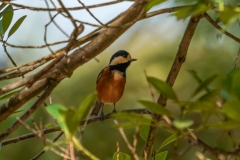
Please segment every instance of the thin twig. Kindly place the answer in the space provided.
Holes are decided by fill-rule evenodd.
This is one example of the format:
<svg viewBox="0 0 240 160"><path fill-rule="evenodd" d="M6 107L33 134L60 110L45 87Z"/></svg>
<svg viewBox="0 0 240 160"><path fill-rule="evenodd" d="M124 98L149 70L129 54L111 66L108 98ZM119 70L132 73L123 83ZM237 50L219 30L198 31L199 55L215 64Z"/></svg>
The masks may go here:
<svg viewBox="0 0 240 160"><path fill-rule="evenodd" d="M42 151L37 154L37 155L30 159L32 160L36 160L37 159L45 153L45 150L42 150ZM53 142L56 142L64 133L62 130L54 139ZM44 131L43 133L45 134ZM68 157L68 156L67 155L67 157Z"/></svg>
<svg viewBox="0 0 240 160"><path fill-rule="evenodd" d="M221 32L223 32L225 35L239 43L240 43L240 39L236 37L230 33L226 31L215 22L214 21L206 12L204 15L204 16L213 26Z"/></svg>
<svg viewBox="0 0 240 160"><path fill-rule="evenodd" d="M25 121L28 117L34 113L43 102L44 104L45 99L49 96L52 91L57 85L59 83L55 82L50 82L45 90L37 100L28 111L23 114L20 119L21 121ZM20 124L19 120L14 123L7 129L2 133L0 135L0 141L1 141L9 135L14 131L20 126Z"/></svg>
<svg viewBox="0 0 240 160"><path fill-rule="evenodd" d="M126 135L122 127L120 127L119 122L115 119L114 118L114 122L116 126L117 126L120 133L127 146L135 160L138 160L139 158L137 154L136 153L136 148L131 145L127 137L126 136Z"/></svg>
<svg viewBox="0 0 240 160"><path fill-rule="evenodd" d="M3 73L7 73L11 71L16 70L16 69L34 65L40 66L46 63L54 58L55 56L51 54L60 54L58 53L62 51L66 48L63 48L59 50L40 59L33 62L28 63L17 67L9 68L4 70L0 70L0 74ZM160 10L148 13L141 19L140 20L154 16L161 14L168 13L172 12L180 8L184 8L188 6L179 6L177 7L173 7L164 9L160 9ZM90 33L86 36L79 39L78 40L77 45L71 48L74 49L82 44L86 43L87 42L99 34L99 32L98 31L103 27L99 26L100 27ZM118 27L120 26L108 26L109 22L110 23L118 17L115 18L107 23L106 23L105 27L106 26L114 28ZM46 44L46 46L51 46L50 44ZM27 45L26 48L28 47ZM30 71L29 69L28 71ZM33 46L32 47L33 49Z"/></svg>
<svg viewBox="0 0 240 160"><path fill-rule="evenodd" d="M9 1L3 1L3 3L10 4L10 5L24 9L26 9L36 11L54 11L63 12L63 9L61 8L41 8L29 6L17 4L18 3L13 3ZM85 7L89 8L95 8L111 5L119 3L125 1L123 0L117 0L115 1L107 2L99 4L92 5L88 6ZM70 11L75 10L81 10L86 8L83 7L72 7L68 8L65 8Z"/></svg>
<svg viewBox="0 0 240 160"><path fill-rule="evenodd" d="M104 26L104 24L97 18L96 17L89 9L88 6L87 8L83 2L80 1L82 0L78 0L78 1L86 10L100 25L101 23L101 26Z"/></svg>
<svg viewBox="0 0 240 160"><path fill-rule="evenodd" d="M69 42L66 40L64 41L62 41L51 43L46 44L37 46L27 46L17 45L6 42L5 44L10 47L14 48L29 49L36 49L45 48L49 46L52 46L64 43L65 43ZM0 40L0 42L4 43L3 42L3 40Z"/></svg>
<svg viewBox="0 0 240 160"><path fill-rule="evenodd" d="M6 140L2 141L2 146L14 143L18 143L19 142L28 139L33 138L36 136L32 133L28 133L30 134L27 134L13 138ZM150 112L144 108L142 109L132 109L120 111L126 113L131 113L146 114L150 114ZM100 122L102 121L98 118L100 117L91 117L91 118L84 120L79 124L81 125L90 124L98 122ZM59 131L63 134L63 133L60 128L61 127L55 127L51 128L43 129L42 133L44 134L48 134ZM111 119L112 118L111 115L113 113L109 113L109 114L104 115L103 120Z"/></svg>

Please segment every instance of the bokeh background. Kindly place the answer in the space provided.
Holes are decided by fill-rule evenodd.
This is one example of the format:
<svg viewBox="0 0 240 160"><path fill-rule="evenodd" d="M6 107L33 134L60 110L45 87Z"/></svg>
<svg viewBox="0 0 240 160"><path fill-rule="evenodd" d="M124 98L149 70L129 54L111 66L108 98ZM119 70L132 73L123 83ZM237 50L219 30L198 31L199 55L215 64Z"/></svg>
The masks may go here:
<svg viewBox="0 0 240 160"><path fill-rule="evenodd" d="M112 54L121 49L128 51L137 61L131 64L127 71L127 82L124 94L122 98L116 105L118 111L133 108L142 108L142 106L136 101L140 99L151 100L152 98L149 91L144 73L145 70L147 75L156 77L165 80L167 76L177 51L189 19L178 21L175 17L170 14L163 14L147 19L138 22L125 33L101 54L96 57L99 61L92 60L77 69L69 79L65 79L52 93L53 103L61 104L67 107L78 107L84 97L95 91L95 84L97 76L101 69L107 65ZM218 75L218 79L214 82L213 87L220 85L222 80L227 73L233 69L233 63L236 59L239 47L238 43L223 35L219 38L216 36L220 33L203 18L198 26L188 52L187 58L173 87L178 96L181 100L187 100L197 86L197 82L190 76L187 70L195 70L199 76L203 79L213 75ZM121 151L129 153L129 152L119 132L114 126L113 120L110 119L103 122L94 123L87 126L83 135L82 140L84 146L101 159L111 159L116 149L116 142L119 142ZM21 45L39 45L44 44L43 37L45 24L49 22L49 17L47 12L38 12L22 9L14 11L14 21L25 14L27 17L17 32L9 39L9 43ZM37 137L14 144L3 146L0 151L0 160L22 160L31 158L41 151L43 147L41 142ZM19 49L8 47L9 52L18 65L38 59L50 53L48 49ZM118 4L105 7L90 9L102 22L107 22L126 9L131 6L131 2L123 2ZM47 114L43 105L31 118L26 121L32 127L32 119L37 122L41 119L46 126L54 123L53 119ZM201 149L194 147L183 157L176 157L173 153L172 144L162 149L170 152L167 159L175 159L184 160L189 159L193 160L197 159L195 153L198 149L201 153ZM48 43L67 39L55 26L51 24L48 29L47 33ZM210 143L221 143L221 137L213 136L220 131L214 130L210 130L207 132L199 133L199 137L204 141ZM97 22L84 10L71 12L74 16L84 21L97 24ZM160 145L170 134L162 129L158 129L154 146L157 149ZM64 31L70 34L73 28L70 21L62 17L58 17L57 21ZM45 2L40 0L18 0L13 2L30 6L45 7ZM4 69L12 66L1 47L0 54L0 69ZM17 116L21 116L21 112L13 115L0 125L0 132L3 131L15 121ZM184 4L176 1L169 1L158 6L154 7L151 11L162 8L166 8ZM55 160L62 159L49 151L39 158L40 160L53 159ZM23 127L21 127L7 138L19 136L30 132ZM179 108L169 101L167 108L177 115L179 114ZM237 24L230 27L228 31L239 37L239 27ZM139 138L138 152L141 156L145 143L143 139ZM80 6L77 1L71 1L65 0L64 3L67 7ZM135 128L126 128L126 132L130 140L132 140ZM98 3L107 2L96 0L84 0L85 5L89 5ZM191 115L196 124L202 121L200 115ZM179 149L180 153L187 146L187 142L181 141ZM90 32L95 27L86 26L82 36ZM30 101L20 109L26 111L34 101ZM106 105L104 112L107 113L112 111L112 105ZM52 50L57 50L65 45L52 46ZM10 81L1 81L0 86L10 83ZM55 133L46 136L53 139L56 133ZM224 148L229 144L222 144ZM156 99L159 95L155 93ZM5 101L0 101L1 105Z"/></svg>

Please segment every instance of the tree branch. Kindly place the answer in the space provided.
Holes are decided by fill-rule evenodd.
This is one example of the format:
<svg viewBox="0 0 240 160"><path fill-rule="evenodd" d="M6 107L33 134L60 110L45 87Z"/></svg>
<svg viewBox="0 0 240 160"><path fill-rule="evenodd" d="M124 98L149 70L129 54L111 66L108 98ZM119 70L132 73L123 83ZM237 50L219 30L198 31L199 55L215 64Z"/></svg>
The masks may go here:
<svg viewBox="0 0 240 160"><path fill-rule="evenodd" d="M223 32L225 35L239 43L240 43L240 39L236 37L230 33L226 31L222 28L215 22L214 21L206 12L204 15L204 16L213 26L221 32Z"/></svg>
<svg viewBox="0 0 240 160"><path fill-rule="evenodd" d="M41 95L28 111L23 114L20 118L21 121L25 121L28 117L34 113L45 100L51 93L53 90L57 85L60 81L58 82L54 82L50 80L50 82L47 82L47 87ZM18 128L21 124L18 120L7 129L2 133L0 135L0 141L1 141L9 135ZM5 112L5 114L3 114L4 118L9 115L9 112ZM12 107L11 105L10 109Z"/></svg>
<svg viewBox="0 0 240 160"><path fill-rule="evenodd" d="M179 46L179 49L176 55L175 59L173 63L170 71L166 80L166 84L167 82L172 87L177 77L181 67L184 62L186 58L187 52L191 41L197 26L199 22L202 17L201 15L197 15L199 16L194 16L190 18L189 22L184 34L181 42ZM160 116L158 115L153 115L153 119L150 126L147 142L143 153L143 157L146 159L149 157L154 141L155 136L157 128L157 123L160 119ZM167 98L160 95L158 101L161 105L166 106L166 104Z"/></svg>
<svg viewBox="0 0 240 160"><path fill-rule="evenodd" d="M19 93L9 99L8 103L3 104L0 108L0 122L4 121L4 120L20 107L44 90L47 85L46 81L50 78L54 80L58 83L65 78L71 76L72 72L78 67L84 64L93 58L100 53L116 40L120 36L132 25L139 19L136 18L142 18L145 14L145 6L147 2L142 2L136 1L127 11L123 13L117 18L110 23L114 26L119 26L130 23L132 24L123 27L117 28L106 28L101 31L98 36L92 39L93 40L81 48L75 50L72 54L68 56L63 58L50 72L45 74L46 76L41 80L34 83L31 88L26 87L22 89ZM5 137L3 134L1 140ZM42 99L43 101L46 99Z"/></svg>

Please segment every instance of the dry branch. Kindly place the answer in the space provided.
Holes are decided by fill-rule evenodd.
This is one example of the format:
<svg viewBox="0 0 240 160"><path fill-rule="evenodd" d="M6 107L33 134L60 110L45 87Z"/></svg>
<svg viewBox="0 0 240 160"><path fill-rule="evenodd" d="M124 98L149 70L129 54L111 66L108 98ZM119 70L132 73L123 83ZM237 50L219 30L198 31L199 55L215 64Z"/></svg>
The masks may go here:
<svg viewBox="0 0 240 160"><path fill-rule="evenodd" d="M110 25L115 26L124 26L119 28L106 28L101 31L98 36L92 39L92 41L80 48L76 50L70 55L64 58L57 64L55 66L52 70L44 75L41 80L34 83L31 88L25 87L16 95L10 98L8 102L0 106L0 122L4 121L4 120L21 106L44 90L47 85L48 78L58 82L59 82L65 78L70 77L74 70L78 67L84 64L93 58L100 53L116 40L120 36L131 26L145 15L145 8L146 2L140 2L136 1L127 11L123 13L113 21L112 21Z"/></svg>

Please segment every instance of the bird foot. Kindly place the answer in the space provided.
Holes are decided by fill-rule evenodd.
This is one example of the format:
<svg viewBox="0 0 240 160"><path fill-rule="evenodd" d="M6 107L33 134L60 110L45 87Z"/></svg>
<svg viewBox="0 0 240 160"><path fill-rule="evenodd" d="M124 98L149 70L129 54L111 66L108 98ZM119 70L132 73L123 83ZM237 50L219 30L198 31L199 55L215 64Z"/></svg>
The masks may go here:
<svg viewBox="0 0 240 160"><path fill-rule="evenodd" d="M104 117L104 113L102 111L99 116L99 118L103 123Z"/></svg>
<svg viewBox="0 0 240 160"><path fill-rule="evenodd" d="M115 109L110 113L113 114L117 113L117 111Z"/></svg>

